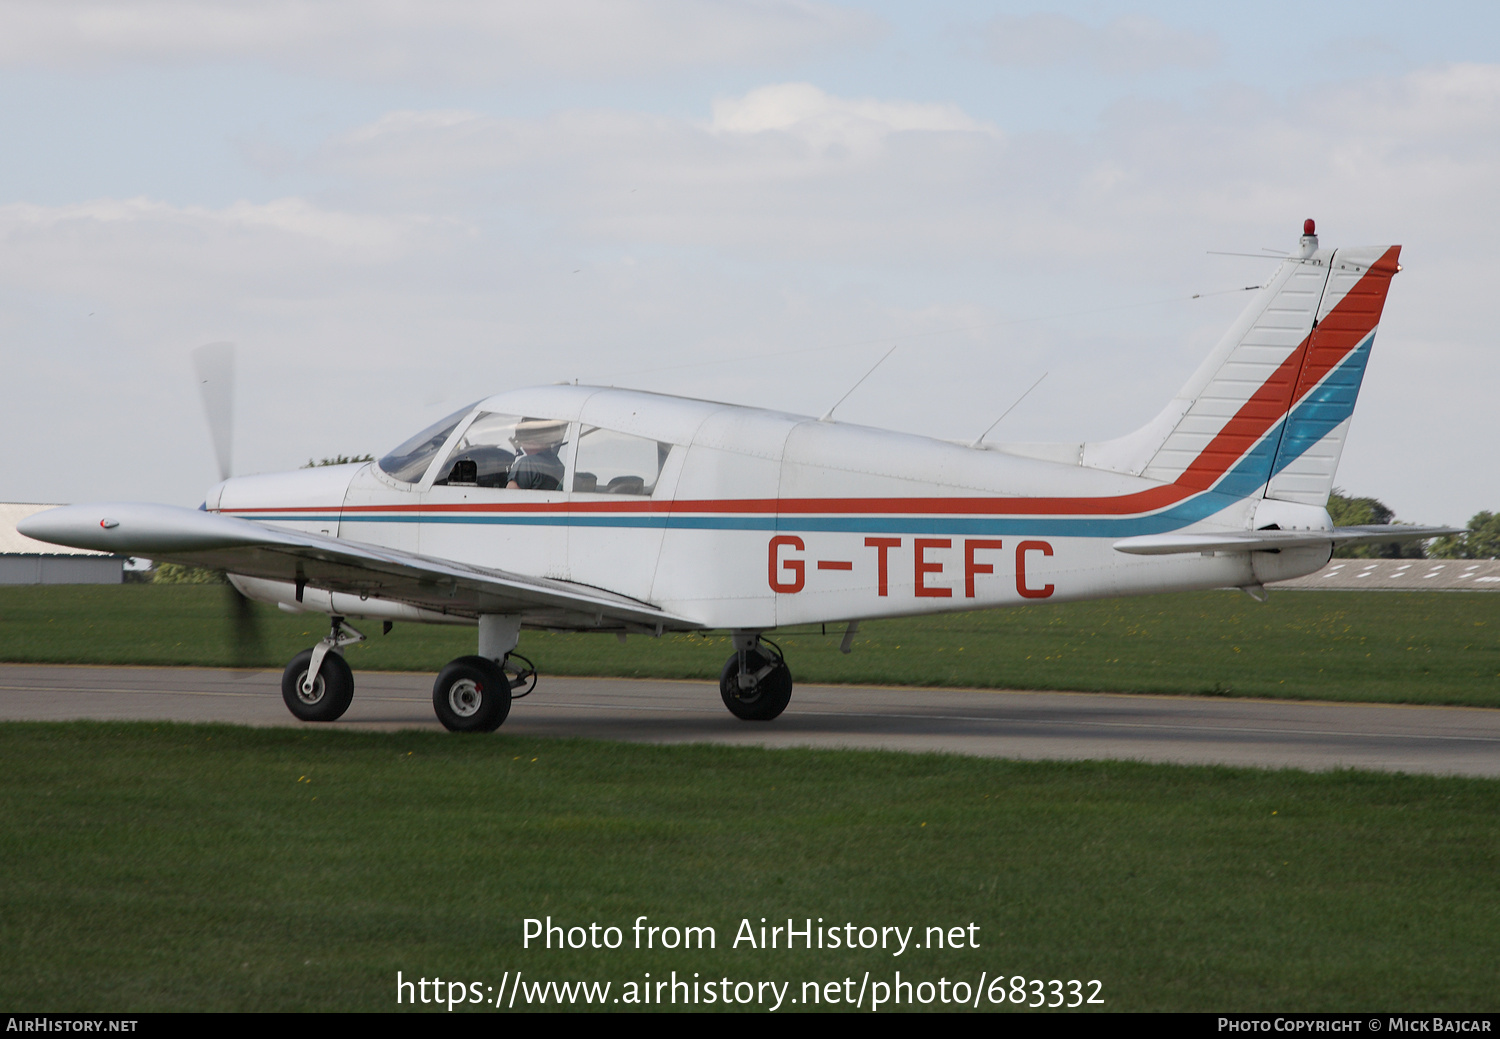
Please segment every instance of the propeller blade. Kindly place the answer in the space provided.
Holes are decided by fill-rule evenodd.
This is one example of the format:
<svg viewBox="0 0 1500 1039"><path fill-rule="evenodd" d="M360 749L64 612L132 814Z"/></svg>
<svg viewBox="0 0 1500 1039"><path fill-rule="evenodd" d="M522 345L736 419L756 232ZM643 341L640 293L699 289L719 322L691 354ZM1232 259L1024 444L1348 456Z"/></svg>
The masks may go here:
<svg viewBox="0 0 1500 1039"><path fill-rule="evenodd" d="M264 658L264 646L258 618L253 603L231 584L225 583L228 611L231 628L231 641L234 667L247 669L260 666Z"/></svg>
<svg viewBox="0 0 1500 1039"><path fill-rule="evenodd" d="M230 342L216 342L203 345L192 351L192 360L221 478L228 479L232 471L233 408L234 390L234 344Z"/></svg>

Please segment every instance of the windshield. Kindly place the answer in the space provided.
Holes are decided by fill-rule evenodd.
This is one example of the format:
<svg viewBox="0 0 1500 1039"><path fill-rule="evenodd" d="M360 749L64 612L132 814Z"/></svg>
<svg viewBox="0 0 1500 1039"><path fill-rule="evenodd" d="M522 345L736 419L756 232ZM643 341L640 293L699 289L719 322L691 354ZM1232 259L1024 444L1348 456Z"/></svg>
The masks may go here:
<svg viewBox="0 0 1500 1039"><path fill-rule="evenodd" d="M474 408L475 404L470 404L424 429L379 460L379 467L393 478L409 483L416 483L422 478L432 459L465 416Z"/></svg>

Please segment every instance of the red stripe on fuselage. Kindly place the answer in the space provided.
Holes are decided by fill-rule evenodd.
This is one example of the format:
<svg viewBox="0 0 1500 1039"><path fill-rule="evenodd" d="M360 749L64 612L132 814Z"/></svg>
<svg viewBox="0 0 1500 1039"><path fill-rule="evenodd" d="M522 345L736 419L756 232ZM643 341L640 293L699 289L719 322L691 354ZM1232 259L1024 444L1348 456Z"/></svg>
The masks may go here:
<svg viewBox="0 0 1500 1039"><path fill-rule="evenodd" d="M423 513L432 514L512 513L629 514L817 514L826 513L861 514L1043 515L1132 515L1167 507L1189 496L1191 492L1171 485L1165 485L1126 495L1104 498L998 498L974 497L912 498L828 498L590 502L501 502L409 504L313 507L223 509L227 514L302 514L338 512L356 521L361 514Z"/></svg>

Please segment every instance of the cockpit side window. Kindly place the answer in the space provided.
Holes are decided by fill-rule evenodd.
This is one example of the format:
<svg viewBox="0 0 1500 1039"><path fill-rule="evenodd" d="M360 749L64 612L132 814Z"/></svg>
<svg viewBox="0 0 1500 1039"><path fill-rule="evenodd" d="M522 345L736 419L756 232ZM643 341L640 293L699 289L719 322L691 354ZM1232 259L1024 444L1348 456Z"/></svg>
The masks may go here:
<svg viewBox="0 0 1500 1039"><path fill-rule="evenodd" d="M566 442L568 423L553 419L482 412L468 427L438 471L435 485L466 486L555 491L563 488L564 466L560 453Z"/></svg>
<svg viewBox="0 0 1500 1039"><path fill-rule="evenodd" d="M408 483L416 483L420 481L431 461L461 421L474 408L471 404L427 427L380 459L377 465L392 478Z"/></svg>
<svg viewBox="0 0 1500 1039"><path fill-rule="evenodd" d="M653 493L662 468L671 449L671 444L592 426L584 426L580 434L572 486L575 492L633 495L649 495Z"/></svg>

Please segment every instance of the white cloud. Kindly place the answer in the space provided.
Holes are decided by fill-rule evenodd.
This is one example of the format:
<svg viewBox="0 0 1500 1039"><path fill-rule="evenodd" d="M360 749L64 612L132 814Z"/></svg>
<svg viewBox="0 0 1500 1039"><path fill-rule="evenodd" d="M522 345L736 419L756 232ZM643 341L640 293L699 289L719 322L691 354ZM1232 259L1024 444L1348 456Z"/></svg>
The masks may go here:
<svg viewBox="0 0 1500 1039"><path fill-rule="evenodd" d="M721 98L714 101L711 127L715 132L738 134L785 133L801 138L815 148L846 147L867 150L878 145L888 134L904 132L947 133L982 133L999 139L998 129L970 117L955 105L881 101L873 98L843 98L831 95L808 83L785 83L759 87L740 97Z"/></svg>
<svg viewBox="0 0 1500 1039"><path fill-rule="evenodd" d="M321 169L360 184L374 197L460 206L488 206L547 217L576 235L606 240L749 251L760 255L857 254L929 244L947 246L970 235L975 215L957 205L952 191L972 192L1005 155L1005 135L954 105L839 97L807 84L772 84L714 102L707 121L607 109L569 110L537 119L498 118L473 112L394 112L332 140L316 160Z"/></svg>
<svg viewBox="0 0 1500 1039"><path fill-rule="evenodd" d="M1213 36L1173 28L1160 20L1140 15L1120 16L1097 28L1062 14L1037 13L1021 16L998 15L982 29L984 54L998 64L1031 67L1075 64L1112 74L1129 75L1176 67L1203 67L1213 64L1219 55L1219 44Z"/></svg>
<svg viewBox="0 0 1500 1039"><path fill-rule="evenodd" d="M210 210L141 200L93 202L49 209L0 207L0 231L10 243L43 227L74 237L81 227L134 221L158 239L190 241L207 224L240 237L275 231L305 242L300 251L356 264L387 262L424 243L464 241L492 218L546 233L582 248L690 247L741 260L809 259L868 264L1121 264L1146 278L1144 258L1172 256L1187 233L1204 237L1203 247L1275 245L1250 239L1315 216L1333 233L1428 234L1437 229L1465 229L1455 246L1469 256L1489 247L1481 230L1500 227L1500 202L1489 189L1500 177L1500 66L1461 65L1423 70L1402 78L1320 87L1283 104L1243 92L1223 94L1196 108L1133 102L1106 113L1101 134L1083 141L1042 134L1009 137L955 105L842 97L805 83L773 84L714 101L701 119L602 108L569 110L528 119L464 110L399 110L338 135L308 161L331 186L317 202L296 198Z"/></svg>
<svg viewBox="0 0 1500 1039"><path fill-rule="evenodd" d="M398 217L324 209L298 197L257 204L241 201L219 209L174 205L144 198L96 200L60 206L0 205L0 275L11 285L49 291L76 292L152 305L179 298L187 285L199 296L212 285L215 294L274 291L278 284L294 295L304 295L320 275L325 279L332 269L367 269L398 260L445 221L419 217Z"/></svg>
<svg viewBox="0 0 1500 1039"><path fill-rule="evenodd" d="M1345 227L1385 225L1387 234L1435 229L1493 227L1500 218L1500 203L1489 188L1500 174L1500 66L1460 65L1426 69L1398 78L1320 86L1279 105L1245 93L1228 93L1199 108L1135 105L1115 111L1094 153L1119 173L1096 201L1152 221L1172 214L1233 227L1250 227L1306 209L1332 230L1327 214L1336 214Z"/></svg>
<svg viewBox="0 0 1500 1039"><path fill-rule="evenodd" d="M877 18L812 0L727 0L709 5L691 0L549 0L543 3L499 3L482 0L263 0L259 2L188 0L10 0L0 8L0 65L89 69L112 64L195 64L233 60L261 61L306 73L368 79L426 79L463 82L505 81L541 72L584 76L650 75L667 68L788 60L825 47L865 43L881 32Z"/></svg>
<svg viewBox="0 0 1500 1039"><path fill-rule="evenodd" d="M842 97L805 83L773 84L714 101L708 120L607 109L570 110L532 119L503 118L470 111L398 111L333 139L315 160L321 173L337 177L364 207L450 213L503 212L583 241L704 248L726 256L894 263L1127 266L1132 276L1151 277L1144 258L1171 256L1188 227L1206 236L1203 247L1228 248L1315 215L1329 228L1391 235L1391 212L1410 214L1427 226L1489 226L1500 220L1500 203L1487 188L1500 176L1500 66L1454 66L1310 91L1284 104L1242 92L1227 92L1196 107L1134 102L1106 113L1100 135L1083 141L1049 134L1010 136L954 105Z"/></svg>

